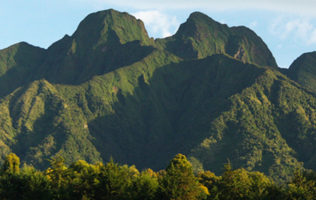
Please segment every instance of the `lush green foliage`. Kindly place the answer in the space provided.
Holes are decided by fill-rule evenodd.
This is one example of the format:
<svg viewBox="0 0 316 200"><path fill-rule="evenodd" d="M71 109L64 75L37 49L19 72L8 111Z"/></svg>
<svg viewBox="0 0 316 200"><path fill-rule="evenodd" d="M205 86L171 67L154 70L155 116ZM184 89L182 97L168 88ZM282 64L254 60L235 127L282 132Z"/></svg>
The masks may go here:
<svg viewBox="0 0 316 200"><path fill-rule="evenodd" d="M127 14L111 10L91 14L81 22L78 28L72 36L66 36L46 49L37 48L25 43L21 43L0 51L0 147L0 162L4 163L6 155L13 152L20 156L22 164L30 164L41 169L46 169L50 164L48 160L54 157L62 156L66 165L74 167L87 176L97 170L101 170L104 177L111 177L107 181L109 189L123 186L111 198L121 195L120 191L133 186L133 191L163 191L157 185L164 184L173 192L166 177L172 178L177 174L186 174L190 171L178 171L171 168L164 179L151 179L150 173L141 172L139 181L126 184L111 179L113 176L131 176L114 163L101 166L97 169L81 162L74 164L77 160L85 160L90 163L106 161L112 156L122 163L135 164L142 169L150 167L155 170L162 169L177 152L187 154L195 172L210 170L218 174L224 173L222 168L228 157L234 166L241 167L249 171L261 171L279 181L288 181L296 169L309 168L316 170L316 98L313 94L280 72L270 51L261 39L252 31L244 27L229 27L218 23L201 13L193 13L173 37L156 40L149 38L142 22ZM257 180L268 186L268 182L256 175L243 171L238 171L230 176L248 179L246 187L252 187L253 182ZM59 183L63 189L60 173L65 171L61 161L57 159L51 165L50 177ZM98 185L97 180L89 179L85 183L78 179L77 185L72 186L79 192L89 193L90 189L82 189L79 185ZM46 187L46 176L40 177L30 176ZM250 195L249 190L241 187L243 194ZM14 171L10 163L6 163L7 170ZM192 193L190 197L194 198L198 195ZM192 182L193 176L186 181ZM74 180L77 174L71 174ZM312 58L309 65L313 66ZM134 194L141 195L148 192Z"/></svg>
<svg viewBox="0 0 316 200"><path fill-rule="evenodd" d="M49 168L44 171L40 171L30 166L25 165L19 170L11 171L5 170L6 164L3 165L0 174L0 198L8 200L15 199L43 199L47 200L52 199L81 199L118 200L122 199L129 200L136 200L140 199L145 200L205 200L209 199L232 200L274 199L283 200L301 199L310 200L314 199L316 188L316 176L315 172L303 172L297 171L293 179L287 183L279 186L263 174L259 172L250 172L242 168L234 170L227 164L225 168L226 171L221 176L217 176L213 173L209 171L201 172L194 176L192 167L183 154L177 154L170 162L166 170L155 172L150 169L139 172L134 166L120 165L116 163L112 160L105 164L101 163L91 164L81 160L75 162L67 167L64 163L63 157L57 157L51 160L51 164ZM6 163L12 162L12 158L19 159L15 154L9 154L6 159ZM14 166L18 168L21 166Z"/></svg>
<svg viewBox="0 0 316 200"><path fill-rule="evenodd" d="M159 179L161 199L187 200L194 200L198 199L203 191L200 186L196 177L194 176L192 166L187 160L185 156L179 153L170 163L165 172Z"/></svg>
<svg viewBox="0 0 316 200"><path fill-rule="evenodd" d="M260 37L259 37L251 30L245 27L234 27L230 28L226 25L221 24L215 21L204 14L197 12L193 12L186 22L182 24L177 32L174 36L165 39L157 40L158 44L182 58L187 59L205 58L205 57L216 54L224 54L247 63L257 64L262 66L277 67L276 62L272 54Z"/></svg>
<svg viewBox="0 0 316 200"><path fill-rule="evenodd" d="M310 53L306 53L296 59L290 67L288 73L289 76L306 88L311 91L315 93L316 93L316 64L315 66L316 60L316 52L312 52Z"/></svg>

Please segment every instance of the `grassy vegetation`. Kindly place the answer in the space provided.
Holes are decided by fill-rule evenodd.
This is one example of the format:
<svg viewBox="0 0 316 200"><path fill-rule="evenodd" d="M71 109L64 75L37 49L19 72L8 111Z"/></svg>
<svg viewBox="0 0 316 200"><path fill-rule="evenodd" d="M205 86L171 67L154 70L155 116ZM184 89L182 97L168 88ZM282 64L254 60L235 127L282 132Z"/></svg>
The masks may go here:
<svg viewBox="0 0 316 200"><path fill-rule="evenodd" d="M199 59L216 54L224 54L247 63L257 64L263 66L268 66L276 68L277 66L276 62L272 54L260 37L256 35L253 31L245 27L228 27L227 25L221 24L215 21L202 13L194 12L190 16L186 22L182 24L176 34L167 38L157 40L158 45L167 50L185 59Z"/></svg>
<svg viewBox="0 0 316 200"><path fill-rule="evenodd" d="M310 168L315 170L316 162L315 136L316 132L316 96L301 85L279 72L271 52L257 35L245 27L229 27L220 24L200 13L193 13L173 37L154 41L148 37L142 22L127 14L111 10L91 14L81 23L74 35L65 37L45 50L22 43L0 51L0 85L2 98L0 102L0 161L3 162L7 153L14 152L21 158L21 162L43 169L49 166L49 159L57 155L63 156L67 165L81 159L89 162L108 161L112 155L119 163L135 164L141 169L150 167L156 170L164 168L172 157L179 152L186 154L193 165L194 172L209 170L221 175L228 158L234 166L251 171L258 170L278 181L289 181L295 169Z"/></svg>

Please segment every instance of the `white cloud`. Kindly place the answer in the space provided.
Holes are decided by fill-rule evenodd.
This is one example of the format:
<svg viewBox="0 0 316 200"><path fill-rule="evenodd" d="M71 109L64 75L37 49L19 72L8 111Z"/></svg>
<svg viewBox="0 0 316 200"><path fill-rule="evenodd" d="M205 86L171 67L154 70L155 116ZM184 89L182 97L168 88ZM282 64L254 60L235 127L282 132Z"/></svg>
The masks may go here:
<svg viewBox="0 0 316 200"><path fill-rule="evenodd" d="M294 13L304 15L316 16L315 8L316 8L316 0L263 0L259 1L253 0L220 0L222 1L214 0L197 0L193 1L189 0L159 0L161 1L153 0L133 0L135 1L127 0L80 0L82 1L86 1L90 3L104 4L118 6L127 7L137 9L196 9L200 10L200 9L213 11L216 10L220 11L229 10L267 10L272 11Z"/></svg>
<svg viewBox="0 0 316 200"><path fill-rule="evenodd" d="M284 40L289 38L301 41L308 45L316 44L316 27L311 23L309 19L303 18L291 19L287 19L280 17L279 16L272 24L270 28L270 32L274 35Z"/></svg>
<svg viewBox="0 0 316 200"><path fill-rule="evenodd" d="M154 37L166 37L171 36L178 27L179 26L179 22L177 21L176 17L168 15L156 10L152 10L148 11L142 11L134 13L132 13L136 18L141 19L144 23L146 27L146 29L150 31L149 35L153 36Z"/></svg>

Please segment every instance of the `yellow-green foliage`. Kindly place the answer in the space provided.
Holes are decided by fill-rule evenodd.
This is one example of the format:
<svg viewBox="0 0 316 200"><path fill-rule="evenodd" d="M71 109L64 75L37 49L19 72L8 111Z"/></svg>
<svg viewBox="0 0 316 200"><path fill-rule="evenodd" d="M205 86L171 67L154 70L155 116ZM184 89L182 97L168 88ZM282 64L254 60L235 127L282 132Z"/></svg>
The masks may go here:
<svg viewBox="0 0 316 200"><path fill-rule="evenodd" d="M302 199L311 200L315 198L316 180L316 174L312 171L296 171L293 179L282 185L277 185L270 179L261 172L251 172L241 168L233 170L229 164L225 165L226 170L221 176L217 176L213 173L209 171L200 172L197 176L193 174L191 165L183 154L178 154L171 161L166 169L158 172L148 169L139 172L135 166L120 165L112 160L106 164L100 163L90 164L80 159L69 166L65 165L62 157L58 156L51 160L51 166L44 171L40 171L31 166L24 165L19 173L14 170L0 170L0 199L43 199L47 200L54 199L61 199L65 200L72 199L110 199L117 200L121 199L130 200L153 200L164 199L162 200L175 199L220 200L238 200L271 199L285 200L290 199ZM16 155L11 154L7 157L10 162L20 160ZM6 164L3 164L2 169L6 169Z"/></svg>
<svg viewBox="0 0 316 200"><path fill-rule="evenodd" d="M184 155L178 154L172 159L170 163L166 169L166 173L159 179L160 186L159 191L159 195L160 193L162 199L186 200L197 200L200 196L201 190L197 179L194 175L191 163L189 163ZM208 192L202 190L205 194Z"/></svg>
<svg viewBox="0 0 316 200"><path fill-rule="evenodd" d="M7 173L18 174L20 171L20 159L16 154L12 153L10 153L6 158L2 167L1 172L3 173Z"/></svg>

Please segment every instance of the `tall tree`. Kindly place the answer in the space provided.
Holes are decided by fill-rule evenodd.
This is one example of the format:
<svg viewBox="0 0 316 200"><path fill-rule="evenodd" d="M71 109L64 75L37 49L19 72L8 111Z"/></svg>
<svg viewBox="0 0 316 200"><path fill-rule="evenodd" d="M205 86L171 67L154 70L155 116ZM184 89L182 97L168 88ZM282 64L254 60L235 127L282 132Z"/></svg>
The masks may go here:
<svg viewBox="0 0 316 200"><path fill-rule="evenodd" d="M20 171L20 159L16 154L12 153L10 153L6 158L2 167L3 172L8 173L14 174L18 174Z"/></svg>
<svg viewBox="0 0 316 200"><path fill-rule="evenodd" d="M193 200L198 199L202 192L200 185L196 177L194 176L192 166L185 156L181 154L177 154L171 161L169 165L166 169L166 173L159 179L160 187L160 191L161 199L167 200Z"/></svg>

